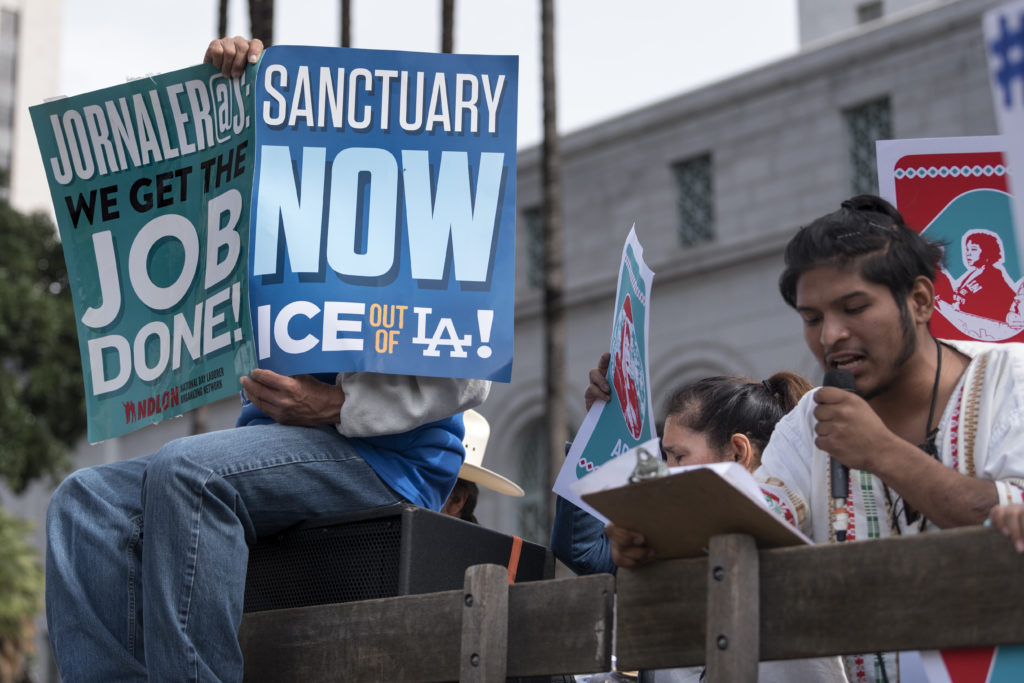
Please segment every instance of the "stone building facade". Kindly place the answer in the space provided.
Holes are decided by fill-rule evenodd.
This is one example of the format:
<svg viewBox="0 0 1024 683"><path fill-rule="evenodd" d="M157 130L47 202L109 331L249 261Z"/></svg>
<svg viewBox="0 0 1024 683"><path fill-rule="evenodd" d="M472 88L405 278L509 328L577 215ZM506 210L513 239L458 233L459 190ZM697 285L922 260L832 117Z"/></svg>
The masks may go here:
<svg viewBox="0 0 1024 683"><path fill-rule="evenodd" d="M573 432L584 417L582 396L588 372L609 345L617 269L625 236L634 223L654 277L649 342L653 396L659 419L664 398L683 382L713 374L744 374L761 380L781 368L801 372L817 383L821 372L805 347L799 317L785 305L776 289L784 245L799 226L834 209L851 194L875 190L874 139L996 134L982 33L981 14L999 3L989 0L920 3L858 24L855 13L809 42L794 56L566 136L562 138L565 242L565 291L569 409ZM482 492L478 516L482 522L538 541L544 538L549 497L543 482L546 456L542 439L544 372L541 290L536 285L538 210L541 200L539 147L519 154L515 363L510 384L496 385L482 410L493 426L486 463L528 489L526 500ZM836 1L820 5L852 6L857 3Z"/></svg>

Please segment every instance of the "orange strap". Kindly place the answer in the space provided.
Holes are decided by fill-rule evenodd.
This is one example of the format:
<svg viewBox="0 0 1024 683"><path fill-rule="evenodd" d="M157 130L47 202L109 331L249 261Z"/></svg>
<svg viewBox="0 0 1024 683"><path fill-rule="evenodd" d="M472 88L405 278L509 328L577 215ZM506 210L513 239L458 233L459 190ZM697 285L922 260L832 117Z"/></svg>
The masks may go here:
<svg viewBox="0 0 1024 683"><path fill-rule="evenodd" d="M521 553L522 543L522 538L514 535L508 564L508 584L512 584L515 583L516 576Z"/></svg>

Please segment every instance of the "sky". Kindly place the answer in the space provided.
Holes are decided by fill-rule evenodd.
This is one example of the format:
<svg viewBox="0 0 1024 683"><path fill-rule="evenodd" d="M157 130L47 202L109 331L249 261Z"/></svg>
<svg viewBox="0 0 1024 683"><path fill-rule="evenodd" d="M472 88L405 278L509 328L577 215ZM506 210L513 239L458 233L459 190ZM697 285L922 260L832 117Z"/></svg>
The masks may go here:
<svg viewBox="0 0 1024 683"><path fill-rule="evenodd" d="M558 131L568 133L793 54L797 48L796 0L629 0L555 0ZM217 0L64 0L61 42L60 94L73 95L121 83L126 79L170 71L199 63L216 30ZM519 54L519 100L518 141L520 149L540 143L542 129L540 50L540 4L538 0L456 0L454 51L464 54ZM440 50L440 0L352 0L352 47L433 52ZM276 44L338 45L340 41L340 0L277 0L274 31ZM242 0L230 0L228 34L249 35L247 4Z"/></svg>

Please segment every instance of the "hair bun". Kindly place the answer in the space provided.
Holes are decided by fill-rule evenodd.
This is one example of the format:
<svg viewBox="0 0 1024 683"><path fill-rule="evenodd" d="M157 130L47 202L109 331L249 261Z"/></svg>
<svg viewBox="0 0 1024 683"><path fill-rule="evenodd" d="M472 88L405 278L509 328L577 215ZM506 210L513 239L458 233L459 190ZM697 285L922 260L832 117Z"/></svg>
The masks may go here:
<svg viewBox="0 0 1024 683"><path fill-rule="evenodd" d="M841 203L841 208L861 212L869 212L879 214L888 217L895 225L899 225L903 224L903 218L896 208L890 203L884 199L876 195L868 194L862 194L849 198Z"/></svg>

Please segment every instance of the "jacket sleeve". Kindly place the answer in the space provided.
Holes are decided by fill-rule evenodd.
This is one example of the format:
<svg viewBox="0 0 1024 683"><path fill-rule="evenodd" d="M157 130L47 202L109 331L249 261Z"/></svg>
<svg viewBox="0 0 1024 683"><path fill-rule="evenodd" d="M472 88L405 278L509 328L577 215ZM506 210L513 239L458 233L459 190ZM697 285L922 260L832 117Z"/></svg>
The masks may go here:
<svg viewBox="0 0 1024 683"><path fill-rule="evenodd" d="M610 543L604 531L604 526L600 520L562 497L557 495L555 515L551 539L551 548L555 556L575 573L582 575L601 573L615 573L617 568L611 558Z"/></svg>
<svg viewBox="0 0 1024 683"><path fill-rule="evenodd" d="M345 393L345 400L339 413L338 431L348 437L369 437L403 433L425 424L449 417L482 404L489 393L490 381L474 379L424 377L363 372L339 374L336 380Z"/></svg>

